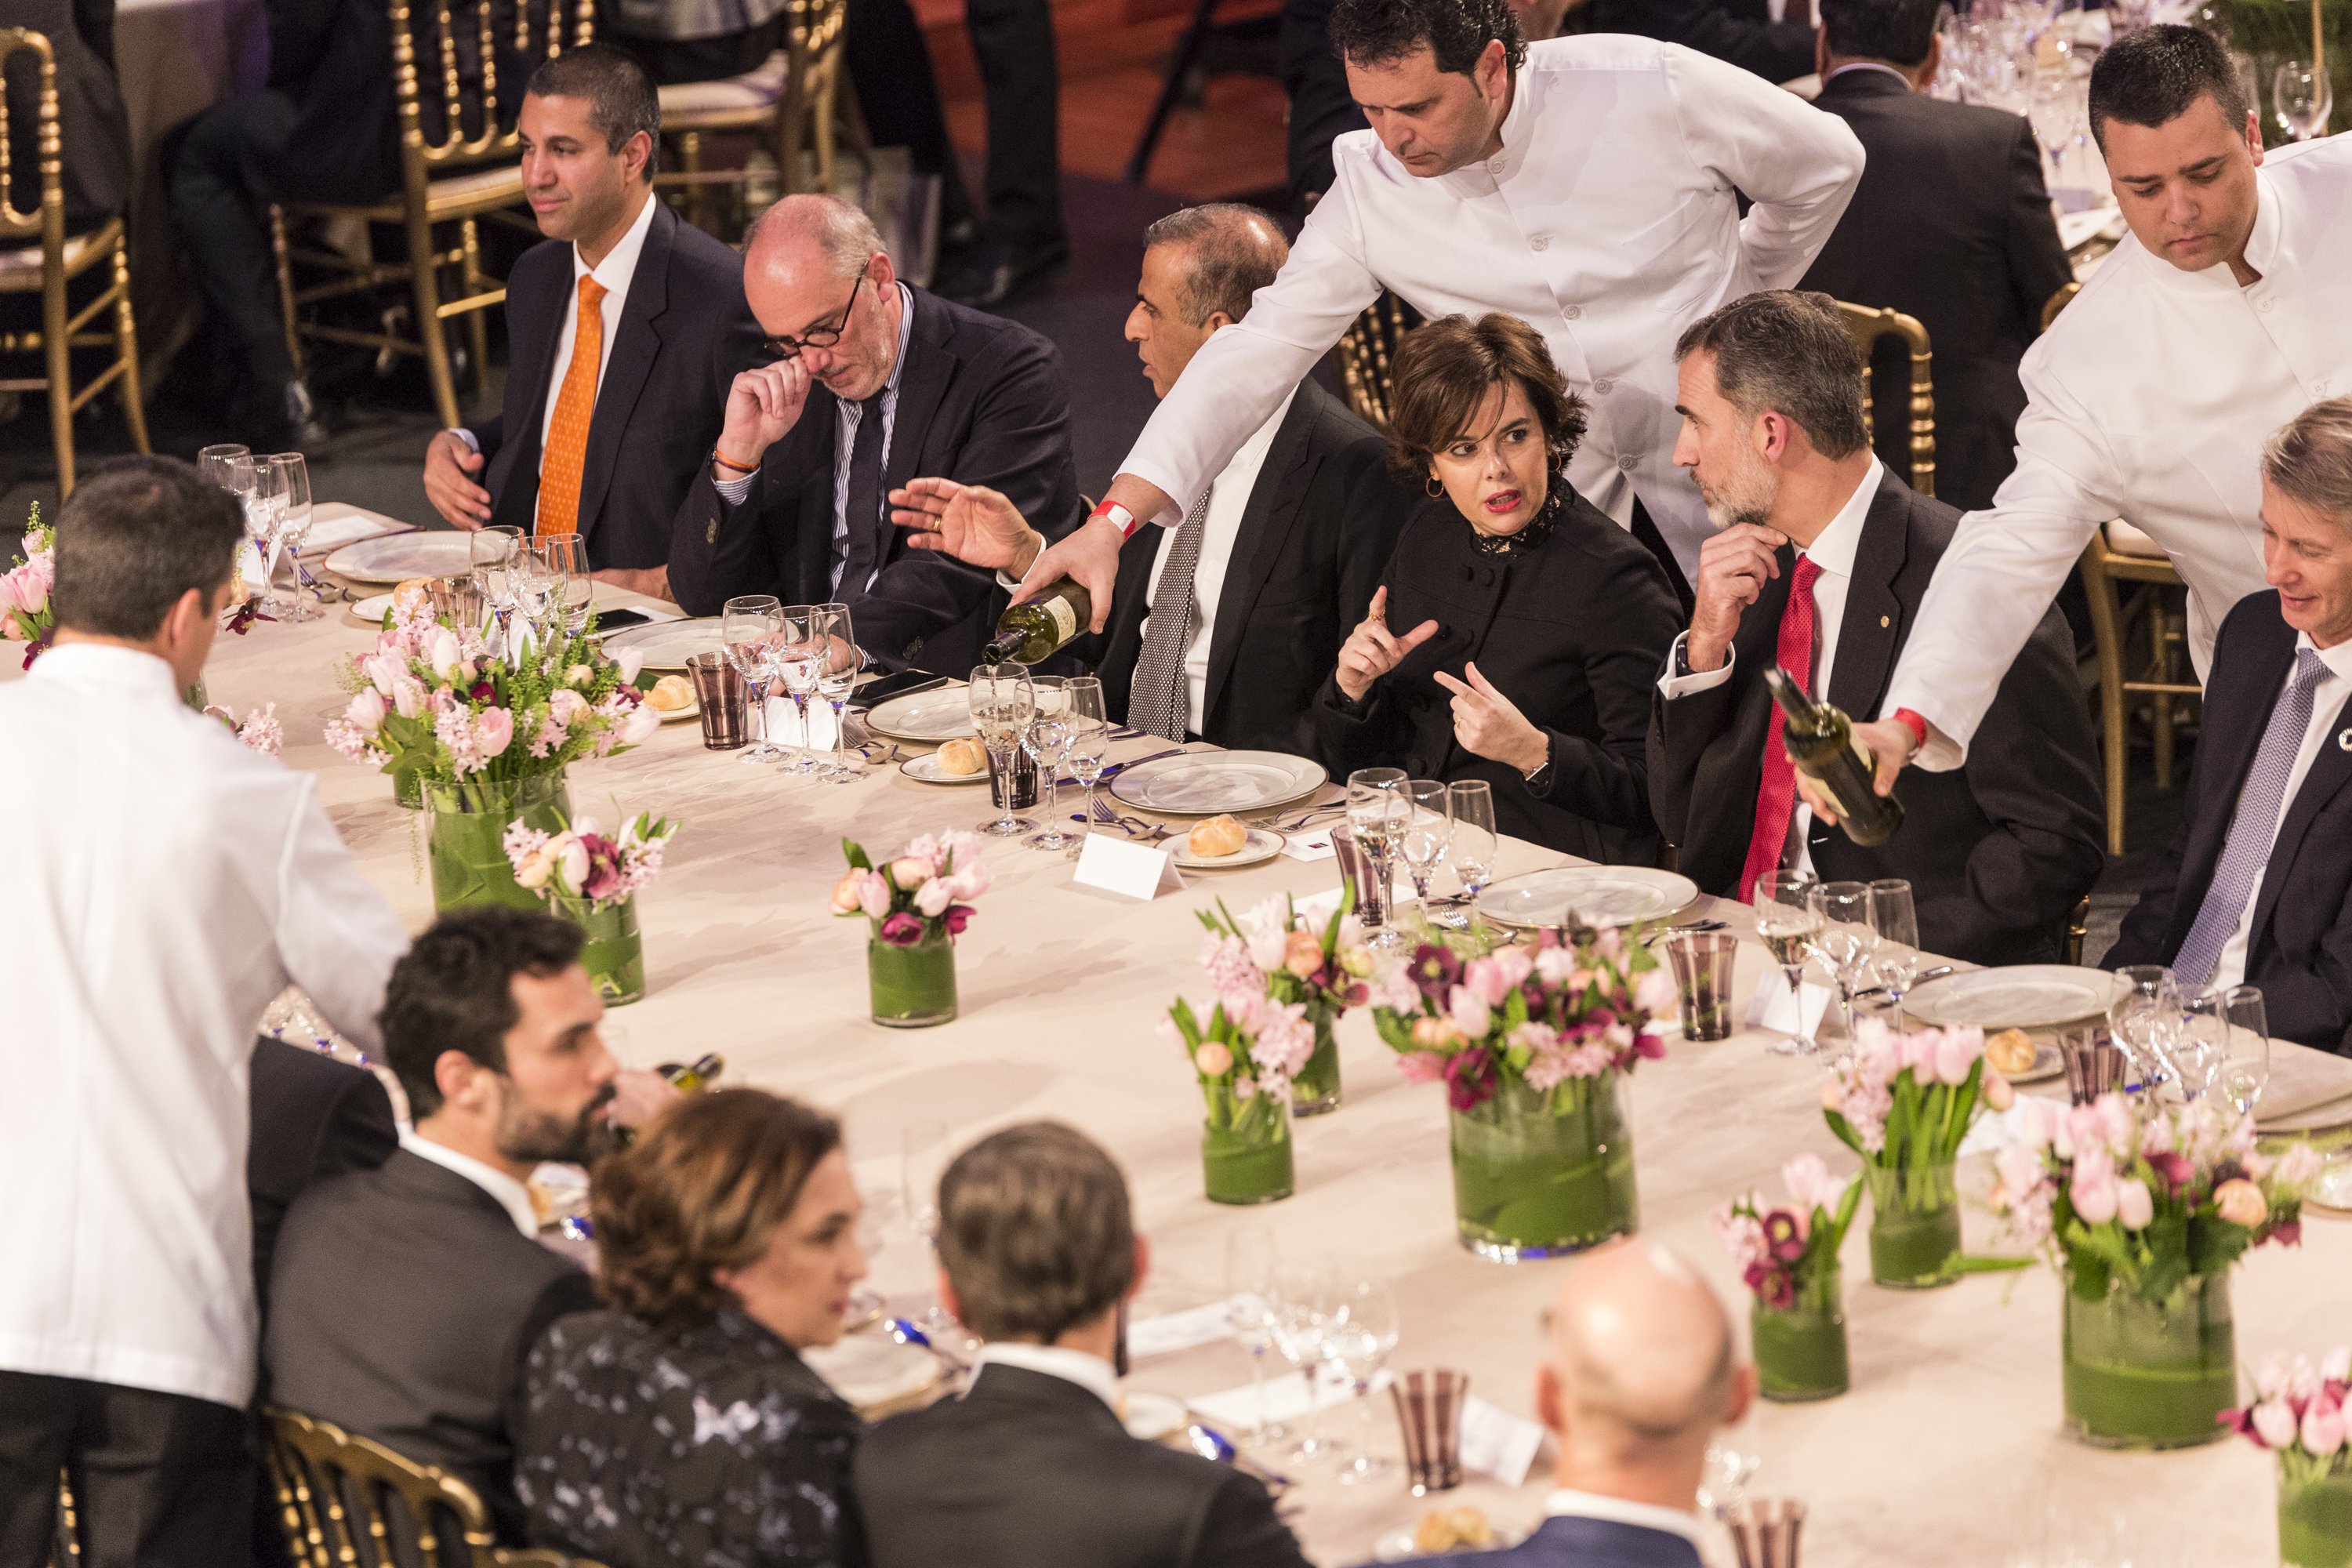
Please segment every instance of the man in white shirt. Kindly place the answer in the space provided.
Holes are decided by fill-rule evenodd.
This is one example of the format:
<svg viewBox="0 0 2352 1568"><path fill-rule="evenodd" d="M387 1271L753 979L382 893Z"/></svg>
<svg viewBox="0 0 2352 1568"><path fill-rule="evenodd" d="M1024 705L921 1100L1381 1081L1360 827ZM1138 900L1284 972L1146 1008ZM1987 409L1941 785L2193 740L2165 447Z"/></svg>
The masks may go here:
<svg viewBox="0 0 2352 1568"><path fill-rule="evenodd" d="M1793 284L1828 237L1861 175L1862 149L1843 123L1748 73L1672 44L1600 34L1527 45L1500 0L1341 0L1330 28L1370 128L1334 142L1335 179L1311 214L1286 267L1240 324L1202 351L1196 373L1162 403L1086 527L1040 557L1024 582L1028 595L1067 574L1089 589L1098 630L1108 611L1121 540L1145 522L1177 524L1216 473L1384 287L1428 317L1506 311L1536 326L1591 420L1567 473L1573 488L1660 552L1672 576L1686 582L1708 528L1698 498L1673 469L1672 341L1685 324L1736 296Z"/></svg>
<svg viewBox="0 0 2352 1568"><path fill-rule="evenodd" d="M1549 1357L1538 1372L1537 1413L1557 1439L1553 1489L1545 1501L1546 1521L1517 1548L1444 1557L1444 1563L1472 1568L1581 1568L1604 1562L1613 1568L1701 1568L1696 1495L1711 1438L1744 1417L1756 1392L1755 1368L1742 1362L1728 1317L1713 1291L1685 1258L1661 1244L1635 1237L1598 1249L1570 1268L1549 1314Z"/></svg>
<svg viewBox="0 0 2352 1568"><path fill-rule="evenodd" d="M2119 516L2153 536L2189 586L2189 654L2202 677L2223 615L2264 584L2257 461L2264 438L2312 402L2352 389L2352 138L2324 139L2267 152L2230 57L2205 32L2162 25L2129 35L2102 54L2091 77L2090 112L2130 235L2023 358L2021 373L2031 403L2018 424L2019 462L1987 511L1969 514L1944 562L1876 721L1857 726L1857 737L1876 756L1882 793L1908 760L1932 771L1959 765L2007 667L2095 531Z"/></svg>
<svg viewBox="0 0 2352 1568"><path fill-rule="evenodd" d="M656 89L643 68L609 43L559 54L534 70L519 115L524 188L545 243L527 251L510 268L505 307L510 348L501 413L471 427L440 431L427 447L424 477L428 500L454 527L515 526L526 535L578 532L599 578L664 598L672 521L714 444L731 376L763 359L761 331L744 295L741 256L677 216L653 195L660 111Z"/></svg>
<svg viewBox="0 0 2352 1568"><path fill-rule="evenodd" d="M2323 1050L2352 1052L2352 921L2345 914L2352 889L2352 398L2334 398L2305 410L2273 437L2262 456L2263 549L2270 590L2248 595L2223 620L2207 684L2205 716L2179 828L2104 961L2109 967L2146 963L2171 966L2185 990L2252 984L2262 990L2270 1032Z"/></svg>
<svg viewBox="0 0 2352 1568"><path fill-rule="evenodd" d="M289 983L302 986L334 1027L372 1051L384 980L407 939L382 898L360 878L305 774L247 749L181 700L200 679L244 533L236 505L183 462L138 457L88 474L57 519L56 646L0 695L0 818L15 829L8 894L0 900L0 953L6 953L6 1024L0 1039L0 1564L31 1568L48 1560L59 1468L71 1474L89 1564L214 1564L243 1559L253 1525L245 1407L254 1389L256 1315L247 1195L248 1065L263 1010Z"/></svg>

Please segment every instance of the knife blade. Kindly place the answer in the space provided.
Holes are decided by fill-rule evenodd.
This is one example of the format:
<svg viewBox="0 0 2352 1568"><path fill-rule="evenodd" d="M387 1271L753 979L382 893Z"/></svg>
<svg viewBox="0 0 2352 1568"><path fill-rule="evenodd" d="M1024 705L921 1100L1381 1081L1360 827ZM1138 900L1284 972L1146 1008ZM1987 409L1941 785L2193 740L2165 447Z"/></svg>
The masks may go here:
<svg viewBox="0 0 2352 1568"><path fill-rule="evenodd" d="M1097 784L1107 782L1129 767L1171 756L1185 753L1185 747L1178 746L1170 749L1108 765L1098 775ZM1070 774L1064 774L1054 781L1055 786L1081 787L1081 782Z"/></svg>

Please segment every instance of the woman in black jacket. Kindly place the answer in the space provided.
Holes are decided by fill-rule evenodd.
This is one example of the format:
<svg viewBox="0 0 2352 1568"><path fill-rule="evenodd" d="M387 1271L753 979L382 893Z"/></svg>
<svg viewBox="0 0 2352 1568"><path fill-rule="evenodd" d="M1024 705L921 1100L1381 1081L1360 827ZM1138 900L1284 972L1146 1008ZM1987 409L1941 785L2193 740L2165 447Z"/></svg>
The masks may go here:
<svg viewBox="0 0 2352 1568"><path fill-rule="evenodd" d="M1408 524L1366 617L1342 648L1317 715L1331 752L1349 768L1394 765L1419 778L1491 781L1500 830L1605 864L1654 864L1660 841L1647 800L1644 746L1652 694L1682 619L1676 599L1651 552L1567 485L1563 469L1586 425L1583 405L1567 387L1539 334L1516 318L1500 314L1438 319L1408 334L1398 353L1388 439L1398 473L1452 500L1458 516L1423 512Z"/></svg>

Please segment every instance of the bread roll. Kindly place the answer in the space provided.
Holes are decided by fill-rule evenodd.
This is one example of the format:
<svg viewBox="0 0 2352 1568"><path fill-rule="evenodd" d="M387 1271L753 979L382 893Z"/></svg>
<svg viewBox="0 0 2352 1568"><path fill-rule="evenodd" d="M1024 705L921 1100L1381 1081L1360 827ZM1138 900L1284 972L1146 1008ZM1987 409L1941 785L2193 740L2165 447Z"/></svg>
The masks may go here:
<svg viewBox="0 0 2352 1568"><path fill-rule="evenodd" d="M939 770L945 773L957 776L969 776L984 772L989 764L985 749L976 738L960 738L948 741L939 750L937 755Z"/></svg>
<svg viewBox="0 0 2352 1568"><path fill-rule="evenodd" d="M419 577L404 580L394 588L392 597L395 609L405 615L430 605L437 579Z"/></svg>
<svg viewBox="0 0 2352 1568"><path fill-rule="evenodd" d="M1247 832L1235 818L1228 814L1211 817L1196 825L1188 834L1188 844L1191 853L1199 858L1222 858L1239 852L1247 843Z"/></svg>
<svg viewBox="0 0 2352 1568"><path fill-rule="evenodd" d="M671 674L662 676L647 694L646 701L657 710L666 714L681 712L694 706L696 699L691 684L683 676Z"/></svg>
<svg viewBox="0 0 2352 1568"><path fill-rule="evenodd" d="M1989 1065L2004 1075L2014 1076L2031 1070L2036 1057L2036 1047L2032 1039L2021 1030L2011 1028L1988 1037L1985 1043L1985 1055Z"/></svg>

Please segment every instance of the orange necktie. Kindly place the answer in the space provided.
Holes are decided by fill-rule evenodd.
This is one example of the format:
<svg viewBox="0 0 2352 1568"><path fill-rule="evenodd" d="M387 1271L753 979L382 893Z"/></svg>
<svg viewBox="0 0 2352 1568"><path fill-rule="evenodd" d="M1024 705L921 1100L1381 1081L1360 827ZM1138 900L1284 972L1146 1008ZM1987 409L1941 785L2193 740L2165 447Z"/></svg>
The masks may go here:
<svg viewBox="0 0 2352 1568"><path fill-rule="evenodd" d="M573 350L548 430L542 460L534 534L576 532L584 453L597 390L602 344L601 301L607 290L591 276L581 276Z"/></svg>

